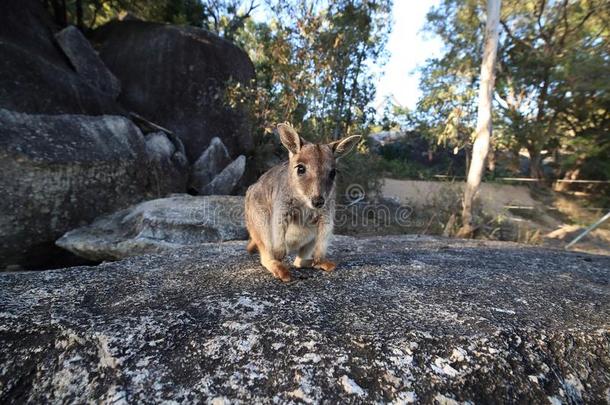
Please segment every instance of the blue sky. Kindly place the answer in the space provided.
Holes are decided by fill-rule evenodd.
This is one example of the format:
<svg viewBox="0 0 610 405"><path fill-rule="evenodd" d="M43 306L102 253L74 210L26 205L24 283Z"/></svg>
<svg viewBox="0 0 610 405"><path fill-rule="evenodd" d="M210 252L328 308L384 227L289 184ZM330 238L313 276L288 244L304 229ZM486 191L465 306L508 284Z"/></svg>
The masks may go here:
<svg viewBox="0 0 610 405"><path fill-rule="evenodd" d="M437 38L421 33L425 20L426 14L431 7L438 5L439 0L395 0L393 8L393 25L387 46L390 56L388 62L381 69L381 73L377 82L377 92L374 106L376 107L389 95L393 95L400 104L413 110L420 95L418 87L419 75L416 71L417 67L422 65L428 58L440 55L442 48L442 42Z"/></svg>

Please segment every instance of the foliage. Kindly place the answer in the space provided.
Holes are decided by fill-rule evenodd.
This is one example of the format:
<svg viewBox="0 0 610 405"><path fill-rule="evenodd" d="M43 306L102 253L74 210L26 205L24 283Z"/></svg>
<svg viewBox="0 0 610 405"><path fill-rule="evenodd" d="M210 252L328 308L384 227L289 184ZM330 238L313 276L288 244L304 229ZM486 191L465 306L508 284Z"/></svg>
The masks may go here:
<svg viewBox="0 0 610 405"><path fill-rule="evenodd" d="M464 176L465 170L465 155L462 151L456 155L451 151L446 148L440 148L433 152L427 139L417 132L407 132L403 138L384 145L379 148L379 153L382 158L380 163L380 167L385 174L392 178L407 179L432 179L434 175L459 176Z"/></svg>
<svg viewBox="0 0 610 405"><path fill-rule="evenodd" d="M72 24L78 26L82 29L93 29L109 21L124 16L127 12L140 19L147 21L202 27L218 33L229 39L242 27L257 6L253 1L245 5L239 0L210 0L206 1L196 0L76 0L72 1L60 0L41 0L53 16L57 24L61 27Z"/></svg>
<svg viewBox="0 0 610 405"><path fill-rule="evenodd" d="M260 96L268 106L264 119L267 123L289 121L306 137L324 140L332 140L363 130L372 120L373 111L367 107L374 98L373 76L367 66L373 63L381 63L385 56L383 52L388 32L390 1L358 1L348 0L326 3L304 0L289 2L279 1L269 4L273 14L269 21L263 22L247 21L243 31L235 38L242 47L247 50L256 67L257 75L257 85L264 94Z"/></svg>
<svg viewBox="0 0 610 405"><path fill-rule="evenodd" d="M380 168L386 177L397 179L414 179L425 180L433 178L434 173L431 167L415 162L411 162L399 159L382 159L380 163Z"/></svg>
<svg viewBox="0 0 610 405"><path fill-rule="evenodd" d="M602 172L591 173L596 178L610 178L610 173L605 165L610 147L607 135L610 121L610 84L607 79L610 73L608 47L610 8L604 0L558 1L535 0L531 1L505 0L502 5L500 44L498 55L494 123L494 147L517 151L526 148L532 160L530 175L542 178L541 161L545 150L549 155L561 153L578 156L575 160L564 162L564 169L569 170L593 162ZM418 103L418 117L430 136L439 142L461 148L470 144L475 122L475 100L485 17L484 3L477 0L445 0L428 14L426 31L438 34L445 44L445 54L440 58L430 60L422 69L421 87L425 96Z"/></svg>

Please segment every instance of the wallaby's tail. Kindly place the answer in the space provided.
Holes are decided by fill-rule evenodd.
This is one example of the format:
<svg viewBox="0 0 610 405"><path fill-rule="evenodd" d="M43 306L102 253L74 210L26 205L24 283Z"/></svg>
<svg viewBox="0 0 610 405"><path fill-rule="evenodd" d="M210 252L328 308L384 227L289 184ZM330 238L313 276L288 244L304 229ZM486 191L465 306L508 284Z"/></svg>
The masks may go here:
<svg viewBox="0 0 610 405"><path fill-rule="evenodd" d="M246 249L249 254L254 254L258 249L257 244L253 241L255 240L250 239L249 241Z"/></svg>

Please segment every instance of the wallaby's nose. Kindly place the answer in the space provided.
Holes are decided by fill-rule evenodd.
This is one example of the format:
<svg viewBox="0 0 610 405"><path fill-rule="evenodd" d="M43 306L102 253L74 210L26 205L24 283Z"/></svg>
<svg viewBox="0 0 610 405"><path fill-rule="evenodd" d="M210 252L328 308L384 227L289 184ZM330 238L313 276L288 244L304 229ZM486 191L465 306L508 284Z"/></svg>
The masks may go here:
<svg viewBox="0 0 610 405"><path fill-rule="evenodd" d="M325 200L323 197L319 196L312 198L312 205L316 208L320 208L325 205Z"/></svg>

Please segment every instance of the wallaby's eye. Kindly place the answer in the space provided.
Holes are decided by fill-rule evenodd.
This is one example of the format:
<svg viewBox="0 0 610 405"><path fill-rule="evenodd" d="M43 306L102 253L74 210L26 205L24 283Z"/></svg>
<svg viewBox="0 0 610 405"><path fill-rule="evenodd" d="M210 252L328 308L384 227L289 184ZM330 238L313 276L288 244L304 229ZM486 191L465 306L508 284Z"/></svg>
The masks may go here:
<svg viewBox="0 0 610 405"><path fill-rule="evenodd" d="M299 175L303 175L306 171L306 169L304 165L300 164L296 166L298 176Z"/></svg>
<svg viewBox="0 0 610 405"><path fill-rule="evenodd" d="M334 180L334 179L336 175L336 171L333 167L329 173L329 178L331 181Z"/></svg>

